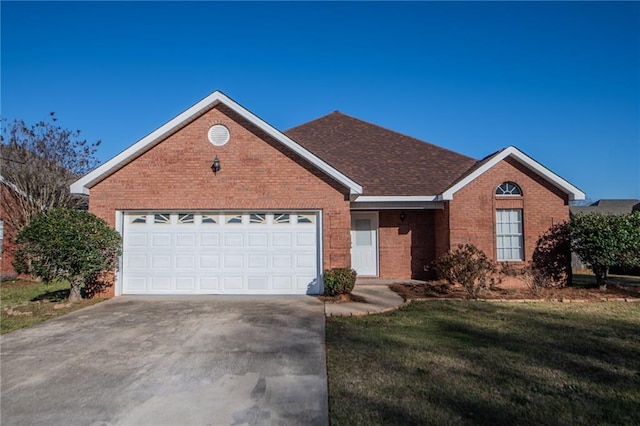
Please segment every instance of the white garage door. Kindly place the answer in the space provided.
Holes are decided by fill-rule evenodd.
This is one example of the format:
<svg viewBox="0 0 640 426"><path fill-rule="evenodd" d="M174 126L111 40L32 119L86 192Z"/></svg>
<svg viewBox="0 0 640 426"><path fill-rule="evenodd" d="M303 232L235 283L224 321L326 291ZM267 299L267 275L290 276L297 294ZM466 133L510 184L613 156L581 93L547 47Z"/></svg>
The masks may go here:
<svg viewBox="0 0 640 426"><path fill-rule="evenodd" d="M317 212L261 212L247 213L225 212L191 213L125 213L123 229L124 246L123 251L122 294L319 294L318 217Z"/></svg>

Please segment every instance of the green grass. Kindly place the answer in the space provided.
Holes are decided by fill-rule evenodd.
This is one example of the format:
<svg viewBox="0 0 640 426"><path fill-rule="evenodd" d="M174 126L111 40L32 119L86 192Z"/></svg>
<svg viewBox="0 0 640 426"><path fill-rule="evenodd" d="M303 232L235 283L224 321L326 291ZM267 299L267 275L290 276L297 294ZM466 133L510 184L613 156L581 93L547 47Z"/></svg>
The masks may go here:
<svg viewBox="0 0 640 426"><path fill-rule="evenodd" d="M69 294L69 284L65 282L58 282L49 284L24 281L16 282L3 282L0 286L0 334L7 333L21 328L28 327L46 320L60 316L104 300L99 298L82 301L67 305L66 300ZM65 304L54 309L54 306Z"/></svg>
<svg viewBox="0 0 640 426"><path fill-rule="evenodd" d="M607 284L609 285L634 286L640 286L640 277L636 276L618 275L609 275L607 279ZM576 287L584 287L588 288L593 287L597 287L595 276L591 274L574 273L573 276L572 285Z"/></svg>
<svg viewBox="0 0 640 426"><path fill-rule="evenodd" d="M598 303L566 304L549 302L525 304L493 303L465 301L429 301L410 305L391 314L346 318L328 318L327 323L327 341L330 417L333 425L484 424L498 425L529 424L640 424L640 303Z"/></svg>

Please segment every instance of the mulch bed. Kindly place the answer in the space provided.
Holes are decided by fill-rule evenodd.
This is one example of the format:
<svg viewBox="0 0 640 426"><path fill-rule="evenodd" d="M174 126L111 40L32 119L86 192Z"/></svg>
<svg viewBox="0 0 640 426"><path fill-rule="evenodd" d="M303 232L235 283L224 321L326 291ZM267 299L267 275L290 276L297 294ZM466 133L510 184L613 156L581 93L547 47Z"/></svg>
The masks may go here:
<svg viewBox="0 0 640 426"><path fill-rule="evenodd" d="M366 299L360 296L353 294L344 294L336 296L317 296L317 298L325 303L338 303L355 302L366 303Z"/></svg>
<svg viewBox="0 0 640 426"><path fill-rule="evenodd" d="M603 291L597 288L572 287L552 288L542 290L540 295L536 296L527 288L507 288L496 286L481 293L480 298L490 300L520 300L525 299L554 300L589 300L598 301L604 299L635 298L640 298L640 286L624 286L616 283L607 285L607 289ZM463 288L457 285L452 286L443 281L434 281L420 284L393 284L389 287L406 300L411 299L467 299L467 294Z"/></svg>

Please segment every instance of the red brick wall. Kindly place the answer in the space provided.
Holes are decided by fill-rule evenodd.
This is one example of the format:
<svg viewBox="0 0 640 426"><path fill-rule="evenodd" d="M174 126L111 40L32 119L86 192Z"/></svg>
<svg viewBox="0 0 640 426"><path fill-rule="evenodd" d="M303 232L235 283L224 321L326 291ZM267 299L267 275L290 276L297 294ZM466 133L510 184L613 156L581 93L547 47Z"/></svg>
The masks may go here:
<svg viewBox="0 0 640 426"><path fill-rule="evenodd" d="M90 211L103 218L113 226L115 222L115 210L136 209L155 210L190 209L232 209L267 210L320 209L323 214L323 242L324 268L350 266L350 217L348 190L335 182L235 113L223 105L210 110L92 188L89 205ZM207 139L208 129L215 124L224 124L230 130L230 140L224 147L215 147ZM220 158L221 169L215 176L210 167L215 154Z"/></svg>
<svg viewBox="0 0 640 426"><path fill-rule="evenodd" d="M15 243L15 239L17 235L17 231L11 227L7 220L6 215L8 214L5 210L5 203L10 203L13 199L14 193L7 189L5 185L0 184L0 197L2 197L2 202L0 202L0 219L2 219L4 223L2 246L2 252L0 255L0 279L10 279L16 277L16 273L14 267L13 267L14 255L16 248Z"/></svg>
<svg viewBox="0 0 640 426"><path fill-rule="evenodd" d="M424 269L434 260L435 250L434 215L432 210L380 210L379 215L379 277L386 279L425 279L430 273ZM402 221L400 216L403 211L406 219Z"/></svg>
<svg viewBox="0 0 640 426"><path fill-rule="evenodd" d="M449 211L450 243L451 247L461 243L472 243L482 250L492 259L496 260L495 211L501 208L523 208L524 250L525 259L530 261L538 237L548 230L553 224L569 219L569 212L567 196L515 160L508 158L499 163L455 194L453 200L448 203ZM501 197L495 195L495 189L504 181L511 181L519 185L523 193L523 197Z"/></svg>

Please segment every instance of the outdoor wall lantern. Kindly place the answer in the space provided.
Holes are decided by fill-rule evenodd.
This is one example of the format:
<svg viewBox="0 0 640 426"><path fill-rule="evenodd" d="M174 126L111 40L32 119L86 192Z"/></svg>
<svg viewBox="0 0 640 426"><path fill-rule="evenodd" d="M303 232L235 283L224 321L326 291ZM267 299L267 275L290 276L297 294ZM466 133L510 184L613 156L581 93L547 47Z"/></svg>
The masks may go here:
<svg viewBox="0 0 640 426"><path fill-rule="evenodd" d="M220 160L217 155L216 155L213 161L211 168L215 175L218 171L222 170L221 169Z"/></svg>
<svg viewBox="0 0 640 426"><path fill-rule="evenodd" d="M406 216L404 212L401 212L400 214L400 218L401 222L404 222L406 218Z"/></svg>

